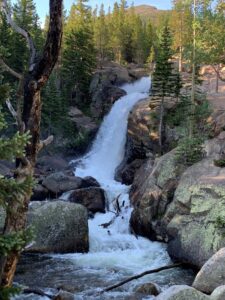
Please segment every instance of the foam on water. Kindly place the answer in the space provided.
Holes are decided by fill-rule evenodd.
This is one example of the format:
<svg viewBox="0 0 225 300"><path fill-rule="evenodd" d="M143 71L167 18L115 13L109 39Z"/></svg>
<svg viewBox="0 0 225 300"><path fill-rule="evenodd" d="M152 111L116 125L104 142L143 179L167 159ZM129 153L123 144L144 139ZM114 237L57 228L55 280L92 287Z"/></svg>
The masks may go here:
<svg viewBox="0 0 225 300"><path fill-rule="evenodd" d="M104 214L96 214L94 218L89 221L90 252L86 254L75 254L63 255L63 258L72 259L79 267L106 269L111 267L122 269L131 274L168 263L169 259L168 255L163 245L159 243L150 241L141 237L137 238L130 234L129 221L132 210L129 201L129 186L124 185L114 180L114 177L116 169L123 159L125 150L127 126L129 113L135 104L142 99L147 98L150 87L150 77L145 77L133 84L126 84L122 87L127 93L127 95L118 100L113 106L110 112L105 118L98 133L94 143L89 153L80 159L75 171L75 175L82 177L91 176L98 180L102 187L105 191L108 202L109 211ZM121 212L119 216L115 217L115 198L119 198ZM115 219L113 223L106 229L99 225L112 221L110 220Z"/></svg>

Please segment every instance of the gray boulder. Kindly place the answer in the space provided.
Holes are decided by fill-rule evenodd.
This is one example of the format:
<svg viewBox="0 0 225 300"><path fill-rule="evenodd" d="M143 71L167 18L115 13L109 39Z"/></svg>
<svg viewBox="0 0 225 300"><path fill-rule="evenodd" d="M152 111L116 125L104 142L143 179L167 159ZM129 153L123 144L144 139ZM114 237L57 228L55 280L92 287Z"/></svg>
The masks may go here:
<svg viewBox="0 0 225 300"><path fill-rule="evenodd" d="M197 275L192 286L200 291L207 293L212 293L216 288L220 286L225 285L225 248L222 248L207 261L203 266ZM225 297L225 292L224 295Z"/></svg>
<svg viewBox="0 0 225 300"><path fill-rule="evenodd" d="M64 253L87 252L89 247L88 236L88 217L86 208L80 205L68 202L60 201L53 201L49 202L34 202L29 206L28 221L28 225L31 225L34 229L34 234L35 236L33 245L28 250L29 252L50 253Z"/></svg>
<svg viewBox="0 0 225 300"><path fill-rule="evenodd" d="M82 183L80 187L81 188L97 187L100 187L100 185L98 181L94 178L90 176L86 176L88 177L84 177L82 180Z"/></svg>
<svg viewBox="0 0 225 300"><path fill-rule="evenodd" d="M84 205L90 212L94 213L98 212L105 213L105 196L104 192L101 188L95 187L89 187L91 188L86 188L78 189L72 192L69 197L69 201L74 203L78 203Z"/></svg>
<svg viewBox="0 0 225 300"><path fill-rule="evenodd" d="M77 189L81 187L82 183L82 179L79 177L72 176L69 174L68 176L66 173L62 172L56 172L58 173L54 173L48 176L43 180L42 185L50 192L53 197L57 197L61 195L62 193Z"/></svg>
<svg viewBox="0 0 225 300"><path fill-rule="evenodd" d="M211 299L210 296L205 295L191 287L184 285L174 285L169 288L156 297L155 300L209 300Z"/></svg>

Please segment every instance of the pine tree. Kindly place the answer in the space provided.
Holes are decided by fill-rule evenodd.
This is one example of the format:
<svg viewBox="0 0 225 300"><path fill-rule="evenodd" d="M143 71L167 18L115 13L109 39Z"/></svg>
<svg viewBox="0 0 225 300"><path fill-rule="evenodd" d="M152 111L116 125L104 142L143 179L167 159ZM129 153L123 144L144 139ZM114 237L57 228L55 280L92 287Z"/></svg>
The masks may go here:
<svg viewBox="0 0 225 300"><path fill-rule="evenodd" d="M107 25L105 13L104 9L104 5L102 4L99 12L99 16L97 17L98 16L95 17L94 26L94 36L95 46L97 50L98 57L100 61L104 61L104 60L107 56L109 53L109 45L108 47L109 39L109 29Z"/></svg>
<svg viewBox="0 0 225 300"><path fill-rule="evenodd" d="M89 100L89 87L92 74L96 64L96 53L94 45L93 29L90 8L85 4L89 1L79 0L77 5L72 5L71 9L65 28L63 57L62 60L62 71L64 88L67 92L67 97L72 101L75 99L77 105L84 108Z"/></svg>
<svg viewBox="0 0 225 300"><path fill-rule="evenodd" d="M13 17L16 24L30 33L35 43L37 50L41 49L43 45L43 38L38 15L36 11L36 7L33 0L18 0L13 7ZM11 43L11 47L10 52L13 53L9 62L19 72L24 72L27 68L27 63L29 55L29 50L26 44L25 39L19 36L13 30L10 39Z"/></svg>
<svg viewBox="0 0 225 300"><path fill-rule="evenodd" d="M158 52L156 58L156 65L155 70L152 77L152 86L151 90L152 96L160 99L160 115L159 120L160 118L159 125L159 144L160 150L162 153L162 140L164 120L165 100L166 97L173 97L175 93L175 77L173 73L173 63L171 62L172 52L171 47L172 43L171 34L168 25L165 25L162 30L159 42L159 47Z"/></svg>

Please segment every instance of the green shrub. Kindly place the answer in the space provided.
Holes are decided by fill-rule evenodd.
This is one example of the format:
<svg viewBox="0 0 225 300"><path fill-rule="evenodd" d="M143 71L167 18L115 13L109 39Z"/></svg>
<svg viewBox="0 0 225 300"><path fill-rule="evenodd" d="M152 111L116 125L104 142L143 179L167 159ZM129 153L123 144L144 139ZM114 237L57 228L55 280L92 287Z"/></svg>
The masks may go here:
<svg viewBox="0 0 225 300"><path fill-rule="evenodd" d="M189 166L190 166L199 161L204 157L203 142L203 138L197 137L195 137L191 138L187 137L179 141L178 146L176 152L176 157L178 162L184 165Z"/></svg>
<svg viewBox="0 0 225 300"><path fill-rule="evenodd" d="M225 167L225 159L217 159L219 160L214 160L214 165L218 167Z"/></svg>

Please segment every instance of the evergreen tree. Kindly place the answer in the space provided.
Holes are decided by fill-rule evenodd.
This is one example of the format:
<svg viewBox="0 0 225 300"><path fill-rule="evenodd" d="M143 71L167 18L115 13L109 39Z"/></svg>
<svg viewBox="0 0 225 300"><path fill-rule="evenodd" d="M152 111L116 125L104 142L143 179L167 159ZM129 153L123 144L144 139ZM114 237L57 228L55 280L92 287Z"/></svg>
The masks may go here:
<svg viewBox="0 0 225 300"><path fill-rule="evenodd" d="M95 17L94 26L94 35L95 47L96 47L99 60L102 61L107 57L109 50L109 29L107 25L105 13L104 9L104 5L102 4L100 9L99 16L97 17Z"/></svg>
<svg viewBox="0 0 225 300"><path fill-rule="evenodd" d="M86 5L87 1L79 0L77 5L72 5L70 13L65 27L64 46L62 64L62 71L64 87L64 90L67 91L67 96L71 101L75 100L78 105L85 107L89 99L89 87L92 74L96 64L96 52L94 46L93 32L90 8Z"/></svg>
<svg viewBox="0 0 225 300"><path fill-rule="evenodd" d="M165 25L161 33L158 52L156 58L156 65L155 70L152 77L152 85L151 92L153 97L160 99L160 105L159 128L159 144L161 152L162 150L162 138L164 121L165 99L167 97L173 97L175 93L175 85L176 77L173 72L173 63L171 62L172 54L171 46L172 44L171 34L168 25Z"/></svg>
<svg viewBox="0 0 225 300"><path fill-rule="evenodd" d="M18 0L13 7L13 18L17 25L29 32L33 39L37 50L41 49L43 45L43 39L42 32L39 21L39 18L36 11L36 7L33 0ZM13 53L9 61L9 64L14 66L16 70L22 73L27 69L27 63L29 55L29 50L26 43L25 39L17 34L15 31L12 31L11 38L10 37L11 45L11 53Z"/></svg>

